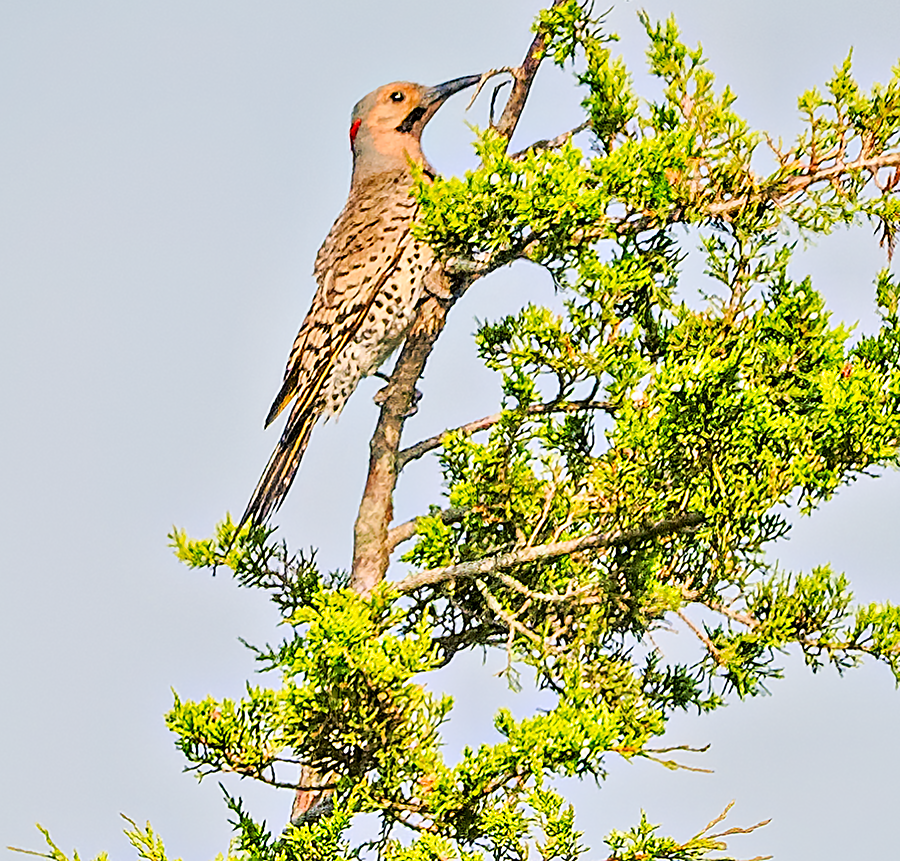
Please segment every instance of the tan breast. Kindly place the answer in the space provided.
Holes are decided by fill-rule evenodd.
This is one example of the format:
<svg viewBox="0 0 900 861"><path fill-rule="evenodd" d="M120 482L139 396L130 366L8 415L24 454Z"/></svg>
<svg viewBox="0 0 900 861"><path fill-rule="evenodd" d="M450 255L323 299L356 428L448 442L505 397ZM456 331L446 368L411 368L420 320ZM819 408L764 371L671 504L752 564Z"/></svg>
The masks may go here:
<svg viewBox="0 0 900 861"><path fill-rule="evenodd" d="M413 239L409 229L417 211L417 202L408 195L412 179L407 170L375 177L353 188L346 205L318 252L314 271L319 287L293 348L286 377L294 376L291 387L301 396L314 397L326 418L338 414L362 377L374 372L403 339L422 291L423 280L435 261L429 247Z"/></svg>

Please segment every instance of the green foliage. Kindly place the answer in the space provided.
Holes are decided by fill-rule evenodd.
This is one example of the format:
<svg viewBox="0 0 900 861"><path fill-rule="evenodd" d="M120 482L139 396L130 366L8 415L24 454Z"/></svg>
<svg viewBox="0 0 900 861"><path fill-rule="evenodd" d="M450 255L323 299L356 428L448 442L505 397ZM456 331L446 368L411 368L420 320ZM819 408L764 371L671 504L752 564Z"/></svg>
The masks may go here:
<svg viewBox="0 0 900 861"><path fill-rule="evenodd" d="M277 690L250 687L241 702L207 699L198 703L178 699L167 719L191 767L202 775L232 771L277 785L286 785L276 771L301 760L322 773L338 773L337 797L345 814L378 810L390 823L432 822L436 834L474 844L495 839L497 805L505 805L515 812L521 804L532 804L547 775L603 775L603 761L610 751L626 756L644 755L647 742L662 731L663 720L624 661L598 660L591 679L577 660L566 663L558 705L549 712L517 721L505 710L495 718L501 741L465 750L460 761L452 767L442 759L438 730L451 708L450 698L431 695L414 679L439 666L439 639L424 613L411 625L409 613L400 610L401 596L384 588L366 600L352 592L322 587L307 606L299 608L289 621L295 633L279 647L258 652L267 668L281 672L284 684Z"/></svg>
<svg viewBox="0 0 900 861"><path fill-rule="evenodd" d="M153 830L149 823L143 828L127 817L122 815L131 827L125 829L124 833L137 852L138 856L146 861L181 861L181 859L169 859L163 841ZM50 851L43 853L9 847L13 851L49 859L53 861L81 861L77 850L72 853L71 858L52 840L48 831L40 825L36 826L42 834ZM212 861L247 861L249 860L235 853L233 844L227 853L218 853ZM97 855L94 861L108 861L108 854L104 852Z"/></svg>
<svg viewBox="0 0 900 861"><path fill-rule="evenodd" d="M334 808L331 814L299 827L290 823L278 838L266 829L266 823L257 823L246 812L240 799L232 797L225 791L225 802L236 818L231 821L237 837L233 840L239 861L317 861L356 861L359 857L359 850L351 847L344 834L350 823L351 815L338 807Z"/></svg>
<svg viewBox="0 0 900 861"><path fill-rule="evenodd" d="M544 265L565 297L562 314L532 304L479 326L477 353L502 384L502 410L477 437L468 429L443 434L438 455L445 491L417 521L415 543L402 558L417 570L362 597L349 589L347 575L320 573L313 552L294 554L266 528L237 529L229 517L209 540L170 535L177 556L191 567L229 568L242 586L266 589L284 617L285 640L254 650L271 686L249 685L242 699L176 699L166 719L189 768L201 776L232 772L280 787L296 788L298 767L318 775L334 807L275 836L228 796L237 836L227 858L320 861L376 856L392 861L574 860L584 854L573 811L551 787L555 777L604 779L610 756L642 757L680 768L652 746L675 710L711 711L733 699L756 695L781 674L779 655L798 649L814 671L829 662L841 673L868 657L884 663L900 682L900 608L885 604L855 607L847 578L823 564L806 573L781 570L770 546L847 483L897 464L900 418L900 284L888 268L876 277L877 331L860 335L832 318L811 279L794 276L796 240L866 219L875 225L890 256L900 220L900 66L886 85L864 92L853 78L849 56L825 86L799 98L805 129L789 149L747 126L728 87L719 92L701 51L683 44L673 19L654 24L644 13L650 71L663 86L656 100L640 101L591 4L568 0L539 14L547 59L576 68L592 151L586 154L568 135L512 155L496 129L475 130L480 167L459 178L418 179L418 235L470 280L520 258ZM545 693L547 710L517 719L506 709L495 715L494 734L448 762L440 735L453 703L435 687L435 672L465 651L505 650L509 686L534 685ZM684 843L664 836L644 816L636 827L607 837L611 860L720 858L732 830L710 833L721 817ZM656 647L652 634L675 623L696 635L696 658L686 665L668 661ZM127 832L142 858L165 861L165 849L149 828ZM346 829L363 813L378 814L381 830L367 842L353 844ZM683 262L698 237L706 267L702 282L683 275ZM765 162L762 141L768 142L769 175L751 168ZM54 861L67 859L48 839Z"/></svg>
<svg viewBox="0 0 900 861"><path fill-rule="evenodd" d="M613 59L606 45L617 40L615 35L602 32L603 19L592 18L592 5L570 0L560 5L540 12L535 27L545 33L549 44L548 51L554 62L561 67L574 60L580 51L584 54L585 69L576 73L576 79L589 90L582 103L600 145L619 134L636 115L638 100L632 91L630 77L621 59Z"/></svg>
<svg viewBox="0 0 900 861"><path fill-rule="evenodd" d="M432 768L436 755L436 731L451 706L450 698L433 698L412 678L437 666L435 646L424 623L402 635L393 633L402 617L387 589L366 600L349 590L321 587L289 620L295 633L277 648L256 651L264 666L281 672L284 684L279 690L247 686L247 696L239 701L206 699L199 703L177 699L166 719L191 767L202 775L231 771L279 785L289 785L278 777L278 769L302 759L323 773L337 770L360 793L359 782L377 768L377 776L366 784L362 806L381 803L381 795L394 793L424 770Z"/></svg>
<svg viewBox="0 0 900 861"><path fill-rule="evenodd" d="M266 590L285 616L290 616L294 610L309 603L320 584L319 574L315 563L315 549L306 555L302 552L290 554L285 542L268 542L274 530L265 526L255 526L248 522L240 532L229 515L217 525L215 537L207 539L190 539L183 530L174 528L168 537L177 558L193 569L211 568L214 572L220 567L230 568L239 585ZM327 581L331 584L346 585L347 577L344 572L337 572Z"/></svg>
<svg viewBox="0 0 900 861"><path fill-rule="evenodd" d="M30 850L18 849L14 847L8 847L13 851L49 859L52 861L70 861L69 857L58 846L51 838L48 830L39 824L37 824L37 828L43 836L48 848L48 852L37 852ZM104 852L97 855L94 861L108 861L108 854ZM80 861L80 857L77 851L73 851L71 861Z"/></svg>
<svg viewBox="0 0 900 861"><path fill-rule="evenodd" d="M726 843L721 838L735 834L746 833L768 823L763 822L749 829L732 828L720 833L710 833L713 827L723 820L734 802L728 806L723 814L715 819L700 832L685 843L681 843L670 837L657 836L658 826L649 823L643 810L640 824L627 832L613 831L606 839L606 843L612 851L607 861L645 861L650 858L659 861L692 861L708 858L710 852L720 852L726 849ZM733 861L732 857L716 855L720 861ZM754 858L753 861L765 861L772 856Z"/></svg>

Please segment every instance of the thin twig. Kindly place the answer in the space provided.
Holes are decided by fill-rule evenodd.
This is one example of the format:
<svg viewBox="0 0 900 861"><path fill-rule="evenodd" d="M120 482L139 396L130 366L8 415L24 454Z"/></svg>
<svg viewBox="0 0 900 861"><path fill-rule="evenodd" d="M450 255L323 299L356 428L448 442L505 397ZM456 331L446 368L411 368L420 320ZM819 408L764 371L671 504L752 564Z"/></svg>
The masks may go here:
<svg viewBox="0 0 900 861"><path fill-rule="evenodd" d="M747 834L767 825L771 822L771 818L761 821L754 825L744 828L737 826L732 827L722 832L710 834L711 829L723 821L727 816L736 802L731 801L722 813L715 818L692 839L696 840L701 838L712 839L716 839L737 834ZM772 856L758 856L758 859L751 859L751 861L764 861Z"/></svg>
<svg viewBox="0 0 900 861"><path fill-rule="evenodd" d="M722 813L717 816L704 827L695 837L695 839L701 837L711 830L714 827L725 819L736 802L733 799L726 807Z"/></svg>
<svg viewBox="0 0 900 861"><path fill-rule="evenodd" d="M411 461L419 458L442 445L448 434L461 434L467 436L489 428L501 420L503 412L490 415L455 428L445 430L436 435L415 444L400 451L397 456L397 470L401 470ZM555 401L532 405L526 408L526 414L533 415L568 412L576 412L580 410L603 410L610 412L614 409L611 403L604 401L584 400L586 401L559 402Z"/></svg>
<svg viewBox="0 0 900 861"><path fill-rule="evenodd" d="M499 84L495 85L491 96L489 112L489 122L492 127L494 124L494 118L496 103L496 101L502 88L509 85L511 81L504 81Z"/></svg>
<svg viewBox="0 0 900 861"><path fill-rule="evenodd" d="M725 662L720 652L710 639L683 611L679 609L675 612L705 646L712 657L719 666L724 666Z"/></svg>
<svg viewBox="0 0 900 861"><path fill-rule="evenodd" d="M550 139L536 141L524 149L509 156L510 160L515 161L522 161L529 153L547 150L558 149L571 139L575 135L590 128L592 120L588 119L577 126Z"/></svg>
<svg viewBox="0 0 900 861"><path fill-rule="evenodd" d="M578 589L571 589L571 581L565 593L546 593L530 590L513 577L502 572L494 572L494 576L507 587L521 594L530 600L548 603L562 603L577 600L592 593L594 589L585 587Z"/></svg>
<svg viewBox="0 0 900 861"><path fill-rule="evenodd" d="M505 611L496 598L488 589L485 583L477 577L474 582L477 588L484 598L489 609L511 629L516 631L529 640L539 649L543 651L546 647L544 640L536 633L528 629L512 615Z"/></svg>
<svg viewBox="0 0 900 861"><path fill-rule="evenodd" d="M534 545L540 531L544 526L549 516L559 488L556 478L558 474L554 470L554 478L552 484L548 489L542 510L537 522L531 531L531 534L526 542L526 546L530 546Z"/></svg>
<svg viewBox="0 0 900 861"><path fill-rule="evenodd" d="M514 77L517 70L511 67L499 67L487 71L482 74L480 79L466 106L466 112L472 107L488 81L492 78L502 74L509 74ZM493 106L494 98L492 98L491 109L493 113Z"/></svg>
<svg viewBox="0 0 900 861"><path fill-rule="evenodd" d="M728 618L740 623L751 629L758 627L760 624L759 620L747 614L736 611L725 605L717 602L705 602L708 607L712 610L720 613Z"/></svg>

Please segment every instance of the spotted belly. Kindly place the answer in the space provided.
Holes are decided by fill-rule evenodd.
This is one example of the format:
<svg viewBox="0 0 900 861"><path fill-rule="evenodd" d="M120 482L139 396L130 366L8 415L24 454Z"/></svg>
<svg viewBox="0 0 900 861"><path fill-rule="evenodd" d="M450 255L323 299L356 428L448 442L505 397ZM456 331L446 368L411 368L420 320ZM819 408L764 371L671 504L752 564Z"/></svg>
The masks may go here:
<svg viewBox="0 0 900 861"><path fill-rule="evenodd" d="M390 278L373 301L359 329L338 358L322 391L323 406L322 417L326 419L338 415L362 378L375 372L402 343L410 327L418 303L423 293L425 276L432 263L430 251L415 244L403 258Z"/></svg>

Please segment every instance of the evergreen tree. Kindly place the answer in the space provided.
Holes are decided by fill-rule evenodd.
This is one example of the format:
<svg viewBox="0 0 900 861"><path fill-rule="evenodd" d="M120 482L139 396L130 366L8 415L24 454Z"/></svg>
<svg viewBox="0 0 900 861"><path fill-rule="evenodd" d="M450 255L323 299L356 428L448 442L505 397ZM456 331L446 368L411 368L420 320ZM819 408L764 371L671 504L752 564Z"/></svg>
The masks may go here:
<svg viewBox="0 0 900 861"><path fill-rule="evenodd" d="M806 128L791 146L752 130L733 110L734 94L717 88L700 50L682 44L674 20L657 23L644 16L650 72L663 84L658 99L640 99L591 4L558 0L535 22L535 36L500 117L475 134L481 165L461 178L418 179L422 216L414 229L442 256L444 292L425 299L385 391L357 525L350 573L320 572L313 553L292 551L263 524L237 529L229 517L204 541L173 533L175 552L192 567L229 568L241 584L269 591L290 632L281 643L254 648L273 686L250 686L240 701L177 699L166 719L190 767L203 776L230 772L298 792L300 813L283 833L255 821L240 799L226 795L237 835L227 857L320 861L375 856L398 861L540 858L567 861L584 854L574 812L553 783L558 776L603 779L611 755L683 767L683 754L657 744L669 717L679 710L709 711L764 691L785 648L798 647L813 670L830 663L843 673L867 657L885 663L900 682L900 609L887 604L855 605L848 580L825 566L804 572L782 570L766 551L790 530L792 511L811 515L843 485L878 468L896 465L900 430L900 284L887 266L874 285L881 327L853 341L849 326L832 320L811 279L794 280L787 271L798 240L845 224L872 223L890 263L900 219L900 66L888 84L863 92L847 58L824 87L798 99ZM503 381L499 412L421 442L400 442L417 383L456 299L495 270L521 258L547 268L565 299L563 314L531 305L479 327L478 355ZM455 763L442 753L441 729L454 703L434 687L429 674L470 651L503 650L510 686L534 685L553 697L554 707L518 719L503 709L494 718L500 741L474 739ZM542 60L572 68L583 88L584 124L513 154L507 146ZM664 836L646 820L608 837L590 856L614 859L702 859L727 850L718 819L684 843ZM423 456L438 457L445 479L414 521L392 525L392 495L403 466ZM652 633L675 619L696 635L696 659L678 664L659 652ZM699 236L709 278L702 293L682 275L681 262ZM144 859L166 861L164 846L152 829L134 826L128 835ZM377 813L379 825L363 838L346 830L359 813ZM408 568L391 576L391 554ZM49 858L66 861L51 841Z"/></svg>

